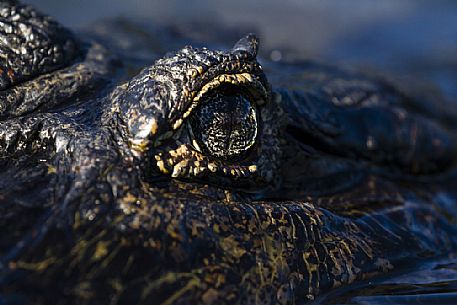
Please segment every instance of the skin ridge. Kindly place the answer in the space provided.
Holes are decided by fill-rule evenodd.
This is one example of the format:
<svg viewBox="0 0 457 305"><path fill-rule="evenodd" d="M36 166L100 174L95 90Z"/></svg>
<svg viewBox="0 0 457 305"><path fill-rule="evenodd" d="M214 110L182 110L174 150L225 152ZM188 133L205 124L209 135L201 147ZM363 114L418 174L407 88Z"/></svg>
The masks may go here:
<svg viewBox="0 0 457 305"><path fill-rule="evenodd" d="M42 14L28 6L15 2L3 1L0 4L0 20L2 24L0 32L0 50L2 54L2 58L0 62L0 90L3 90L22 82L37 76L45 72L50 72L65 66L79 55L78 44L70 31L64 28L50 17Z"/></svg>

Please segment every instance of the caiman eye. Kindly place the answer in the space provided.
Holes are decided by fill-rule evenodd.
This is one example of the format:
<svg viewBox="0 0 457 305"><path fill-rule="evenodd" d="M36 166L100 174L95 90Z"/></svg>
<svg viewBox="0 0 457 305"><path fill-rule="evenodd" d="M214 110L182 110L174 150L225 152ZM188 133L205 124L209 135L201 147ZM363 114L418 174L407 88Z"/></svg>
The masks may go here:
<svg viewBox="0 0 457 305"><path fill-rule="evenodd" d="M196 109L190 120L191 132L196 142L194 145L201 151L214 157L226 160L238 158L242 156L255 144L258 132L258 125L256 104L251 101L252 97L246 91L227 86L217 90L205 99L203 103Z"/></svg>

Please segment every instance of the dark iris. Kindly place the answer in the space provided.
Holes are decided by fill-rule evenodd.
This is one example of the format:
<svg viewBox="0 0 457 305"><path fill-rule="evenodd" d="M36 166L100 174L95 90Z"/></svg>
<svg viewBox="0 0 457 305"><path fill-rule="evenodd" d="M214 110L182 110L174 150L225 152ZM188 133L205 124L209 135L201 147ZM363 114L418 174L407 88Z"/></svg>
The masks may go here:
<svg viewBox="0 0 457 305"><path fill-rule="evenodd" d="M234 90L223 90L214 94L205 101L195 112L190 121L193 133L198 145L202 151L218 158L229 159L239 157L255 144L257 133L257 112L254 104L249 101L248 96Z"/></svg>

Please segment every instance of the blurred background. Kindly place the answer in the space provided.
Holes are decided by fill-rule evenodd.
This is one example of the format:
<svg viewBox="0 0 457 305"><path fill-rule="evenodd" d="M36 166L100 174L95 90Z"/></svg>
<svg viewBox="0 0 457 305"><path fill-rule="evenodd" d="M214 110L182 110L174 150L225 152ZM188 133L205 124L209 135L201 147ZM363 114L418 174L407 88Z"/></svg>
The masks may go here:
<svg viewBox="0 0 457 305"><path fill-rule="evenodd" d="M63 24L74 29L86 28L97 20L121 16L131 19L159 23L174 24L184 30L190 22L198 22L208 31L216 31L212 24L218 24L245 31L254 31L259 34L262 40L263 55L275 60L281 60L285 55L312 59L385 71L398 76L411 77L419 80L432 81L448 98L457 99L457 1L451 0L401 0L281 0L233 0L229 1L189 0L69 0L65 1L51 0L26 0L26 2L53 16Z"/></svg>

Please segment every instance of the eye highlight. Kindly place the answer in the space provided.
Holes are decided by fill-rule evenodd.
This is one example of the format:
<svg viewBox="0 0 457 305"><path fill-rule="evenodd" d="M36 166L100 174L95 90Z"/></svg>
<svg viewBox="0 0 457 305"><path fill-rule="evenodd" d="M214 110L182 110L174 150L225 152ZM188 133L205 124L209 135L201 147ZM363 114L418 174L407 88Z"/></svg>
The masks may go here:
<svg viewBox="0 0 457 305"><path fill-rule="evenodd" d="M255 103L251 102L251 97L247 94L233 88L226 87L209 96L195 111L193 115L190 119L191 132L201 151L219 159L230 160L242 157L256 142L258 127L257 111Z"/></svg>

